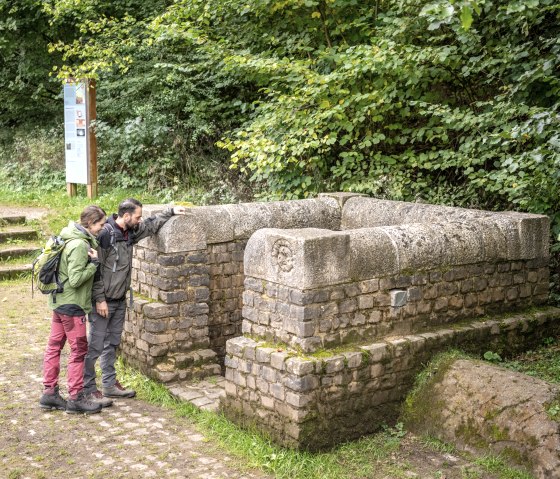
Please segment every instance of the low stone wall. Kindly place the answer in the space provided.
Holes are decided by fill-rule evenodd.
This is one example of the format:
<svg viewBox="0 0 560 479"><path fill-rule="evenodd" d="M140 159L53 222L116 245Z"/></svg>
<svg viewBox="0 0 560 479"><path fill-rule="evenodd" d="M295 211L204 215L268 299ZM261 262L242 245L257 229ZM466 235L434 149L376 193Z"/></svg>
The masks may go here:
<svg viewBox="0 0 560 479"><path fill-rule="evenodd" d="M245 250L245 291L243 295L243 333L248 337L228 341L226 364L226 398L223 411L240 422L251 421L286 445L314 450L374 431L397 415L398 407L419 368L437 352L451 346L470 347L482 354L483 348L500 341L493 333L522 345L532 340L523 334L529 328L533 337L556 326L552 319L528 325L526 321L476 322L482 316L520 310L546 303L548 294L548 218L540 215L471 211L427 205L419 206L361 198L346 198L342 210L341 232L314 228L286 230L262 228L251 236ZM319 352L320 362L300 357ZM395 216L412 223L395 225ZM390 204L394 206L393 217L388 213ZM390 225L378 225L391 217ZM459 326L463 321L470 321L469 327ZM274 349L263 347L266 340Z"/></svg>
<svg viewBox="0 0 560 479"><path fill-rule="evenodd" d="M127 360L149 375L163 382L168 382L219 373L224 358L226 341L241 334L241 316L244 269L243 255L248 238L259 228L273 226L289 228L309 225L318 227L339 229L341 219L341 208L338 199L325 197L318 199L283 202L259 203L191 208L187 215L172 217L156 236L142 241L135 247L132 276L132 285L137 294L134 307L125 326L122 345L122 351ZM144 206L144 216L149 216L163 209L160 205Z"/></svg>
<svg viewBox="0 0 560 479"><path fill-rule="evenodd" d="M342 344L423 331L436 326L451 324L464 319L544 304L547 300L549 274L547 260L533 260L470 265L409 275L395 275L307 290L303 290L251 277L245 279L243 334L283 343L307 353L322 348L332 348Z"/></svg>
<svg viewBox="0 0 560 479"><path fill-rule="evenodd" d="M224 414L243 425L254 425L269 434L278 442L286 446L314 450L323 448L376 431L382 424L389 424L397 418L401 403L422 366L438 352L451 348L459 348L474 352L490 350L504 354L533 347L548 335L560 333L560 310L552 308L528 315L515 315L499 320L477 320L414 335L407 335L330 353L322 352L316 356L303 354L242 336L227 342L226 397L223 403Z"/></svg>
<svg viewBox="0 0 560 479"><path fill-rule="evenodd" d="M548 218L537 215L494 215L483 221L476 218L464 223L413 224L359 229L338 232L313 228L289 230L261 229L250 238L245 254L244 333L276 341L281 341L307 352L344 343L421 331L427 328L471 317L529 307L545 303L548 295L548 250L543 247L543 239L532 241L532 236L518 233L529 223L548 236ZM356 198L347 200L346 205L358 201L369 204L368 199Z"/></svg>
<svg viewBox="0 0 560 479"><path fill-rule="evenodd" d="M377 200L353 194L326 194L317 199L191 208L186 216L172 217L154 237L141 241L135 248L133 264L133 288L139 293L126 323L122 349L127 360L164 383L216 374L225 369L227 391L226 412L242 422L254 420L286 445L315 449L374 430L395 416L398 405L421 363L443 348L457 344L479 347L504 335L522 344L530 342L524 320L504 326L479 326L473 318L542 305L548 295L548 217L516 213L498 213ZM542 331L554 327L553 320L541 321ZM163 208L147 206L143 213L148 216ZM528 329L535 338L542 332L531 323ZM465 321L474 321L467 329L458 324ZM320 361L311 356L321 353Z"/></svg>

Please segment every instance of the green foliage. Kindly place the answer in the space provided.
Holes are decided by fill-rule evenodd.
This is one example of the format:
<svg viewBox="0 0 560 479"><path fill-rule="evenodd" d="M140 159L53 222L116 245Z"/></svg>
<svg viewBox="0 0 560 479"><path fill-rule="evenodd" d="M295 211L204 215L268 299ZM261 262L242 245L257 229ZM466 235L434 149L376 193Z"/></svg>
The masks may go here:
<svg viewBox="0 0 560 479"><path fill-rule="evenodd" d="M490 351L486 351L483 356L485 360L495 363L501 362L502 360L501 356L497 353Z"/></svg>
<svg viewBox="0 0 560 479"><path fill-rule="evenodd" d="M554 420L560 422L560 400L556 400L549 404L547 409L546 411L549 417Z"/></svg>
<svg viewBox="0 0 560 479"><path fill-rule="evenodd" d="M274 194L285 197L304 196L323 189L353 190L398 199L413 199L419 194L429 200L515 208L552 214L558 211L559 148L558 133L558 7L551 1L527 1L522 9L502 6L501 2L485 2L476 23L466 32L455 12L457 6L443 0L426 6L417 14L420 2L408 1L396 5L374 2L380 9L377 16L366 19L373 28L347 38L336 29L318 45L308 45L305 58L296 49L284 57L270 49L237 53L226 58L226 65L263 86L261 98L254 103L252 116L220 144L231 151L233 163L251 173L255 180L266 181ZM349 11L347 2L326 2L326 18L344 18L351 25L373 10L371 1ZM313 18L314 1L300 5L300 16ZM315 31L308 22L292 33L296 36Z"/></svg>
<svg viewBox="0 0 560 479"><path fill-rule="evenodd" d="M100 180L105 184L167 192L168 198L185 189L214 188L205 201L233 201L250 198L301 198L326 190L354 191L392 199L415 200L494 209L513 209L550 215L555 239L560 235L560 43L560 7L555 0L404 0L396 3L384 0L233 0L123 1L93 0L41 2L26 0L15 7L0 1L0 11L6 14L0 29L0 92L0 103L13 123L38 102L38 92L49 90L49 107L40 111L51 116L55 77L86 76L98 79L98 134ZM36 89L29 88L32 79L44 79ZM20 62L14 55L23 48L25 55Z"/></svg>
<svg viewBox="0 0 560 479"><path fill-rule="evenodd" d="M9 189L13 193L18 193L37 190L48 191L65 188L63 137L61 129L57 128L48 129L36 127L31 129L25 129L5 128L0 135L0 182L5 185L10 185Z"/></svg>
<svg viewBox="0 0 560 479"><path fill-rule="evenodd" d="M532 351L528 351L509 361L505 361L502 365L507 368L524 373L529 375L534 376L549 382L560 383L560 338L547 338L542 347Z"/></svg>
<svg viewBox="0 0 560 479"><path fill-rule="evenodd" d="M57 116L57 100L60 95L60 83L49 75L52 66L61 62L60 55L48 55L48 45L51 39L59 35L63 39L68 29L62 28L55 33L49 24L49 17L42 9L43 2L36 0L19 0L15 2L7 0L0 0L0 128L37 124L46 121L51 123L53 116ZM59 120L63 114L61 110L58 115Z"/></svg>

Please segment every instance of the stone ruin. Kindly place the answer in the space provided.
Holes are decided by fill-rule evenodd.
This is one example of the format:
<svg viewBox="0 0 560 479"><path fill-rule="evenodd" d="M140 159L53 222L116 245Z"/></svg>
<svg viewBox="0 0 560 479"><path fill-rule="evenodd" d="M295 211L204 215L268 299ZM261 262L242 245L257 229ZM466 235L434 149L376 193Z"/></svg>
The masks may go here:
<svg viewBox="0 0 560 479"><path fill-rule="evenodd" d="M560 314L554 308L527 309L547 303L549 283L549 221L546 216L509 212L496 212L381 200L353 194L333 193L306 200L195 207L185 216L173 217L155 237L141 241L135 249L133 264L133 286L140 294L125 326L122 351L127 360L148 375L168 384L225 372L224 413L241 424L253 424L285 446L315 450L370 433L398 418L400 405L418 372L436 353L453 347L480 353L490 349L501 352L522 350L558 330ZM145 207L144 215L152 214L163 207Z"/></svg>

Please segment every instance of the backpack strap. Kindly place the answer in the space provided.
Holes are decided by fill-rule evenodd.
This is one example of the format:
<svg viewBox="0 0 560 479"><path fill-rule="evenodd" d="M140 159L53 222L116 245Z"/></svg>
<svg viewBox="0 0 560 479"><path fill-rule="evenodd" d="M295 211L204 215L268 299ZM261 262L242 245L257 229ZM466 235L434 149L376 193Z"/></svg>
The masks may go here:
<svg viewBox="0 0 560 479"><path fill-rule="evenodd" d="M112 270L113 273L117 272L116 271L117 263L119 259L119 254L118 249L116 245L115 231L113 226L109 223L105 223L104 228L110 235L110 242L109 244L113 249L115 251L116 257Z"/></svg>

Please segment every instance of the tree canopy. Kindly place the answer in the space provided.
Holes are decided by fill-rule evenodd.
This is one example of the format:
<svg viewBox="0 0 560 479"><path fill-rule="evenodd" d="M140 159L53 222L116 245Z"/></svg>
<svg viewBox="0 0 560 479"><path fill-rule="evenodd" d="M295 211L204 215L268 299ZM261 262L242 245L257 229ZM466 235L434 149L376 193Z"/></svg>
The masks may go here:
<svg viewBox="0 0 560 479"><path fill-rule="evenodd" d="M326 190L356 191L394 199L410 200L420 197L428 201L493 208L510 208L549 214L560 234L560 4L555 0L251 0L128 0L116 2L105 0L26 0L15 2L0 0L0 18L0 64L1 125L16 124L30 111L26 98L48 95L55 102L58 93L52 92L55 78L91 76L98 79L98 131L102 173L124 186L148 183L155 187L173 188L182 182L212 178L216 171L252 182L258 197L281 198L305 197Z"/></svg>

